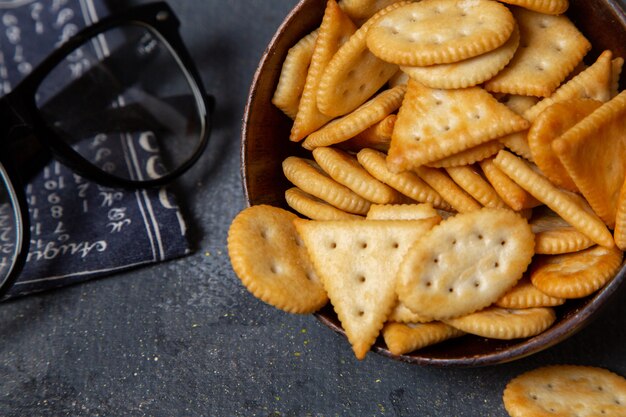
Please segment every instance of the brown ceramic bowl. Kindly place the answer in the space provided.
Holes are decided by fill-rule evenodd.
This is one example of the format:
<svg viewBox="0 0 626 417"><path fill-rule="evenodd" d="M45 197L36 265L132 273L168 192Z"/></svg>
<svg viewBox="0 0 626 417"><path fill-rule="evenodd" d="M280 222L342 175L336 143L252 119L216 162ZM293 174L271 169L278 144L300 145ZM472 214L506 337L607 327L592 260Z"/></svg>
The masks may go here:
<svg viewBox="0 0 626 417"><path fill-rule="evenodd" d="M251 87L242 127L241 168L245 196L249 205L266 204L287 208L283 193L290 185L282 174L281 163L288 155L307 155L300 145L291 143L288 139L292 121L273 105L270 100L276 87L283 61L289 48L320 24L327 0L302 0L285 19L268 46L258 67ZM487 339L468 335L404 355L397 356L390 353L380 337L372 349L381 354L403 361L424 365L447 366L481 366L506 362L527 356L554 345L569 337L591 321L615 294L623 282L626 272L624 264L616 277L603 288L588 298L570 301L557 309L558 320L550 329L535 337L508 341ZM611 49L616 56L626 57L626 15L619 0L570 0L570 7L567 14L594 45L594 49L585 57L592 62L603 49ZM338 333L343 331L331 306L328 305L315 315L323 323ZM623 75L621 89L625 86Z"/></svg>

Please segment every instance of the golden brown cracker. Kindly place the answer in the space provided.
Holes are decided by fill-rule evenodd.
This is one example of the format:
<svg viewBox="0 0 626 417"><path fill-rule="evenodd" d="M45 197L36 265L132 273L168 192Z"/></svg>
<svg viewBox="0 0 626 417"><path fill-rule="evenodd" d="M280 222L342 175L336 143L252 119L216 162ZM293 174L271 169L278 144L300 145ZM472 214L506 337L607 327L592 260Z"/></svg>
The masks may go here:
<svg viewBox="0 0 626 417"><path fill-rule="evenodd" d="M390 352L395 355L402 355L455 337L459 337L465 334L465 333L453 327L441 322L423 323L412 323L408 324L391 322L386 324L382 330L382 334L386 344Z"/></svg>
<svg viewBox="0 0 626 417"><path fill-rule="evenodd" d="M590 66L558 88L551 96L543 99L525 111L523 115L526 119L532 122L544 110L551 105L557 102L575 98L583 98L592 99L604 102L609 100L611 96L612 63L611 65L612 53L609 49L602 52L594 63Z"/></svg>
<svg viewBox="0 0 626 417"><path fill-rule="evenodd" d="M554 185L545 177L536 171L527 163L503 149L493 161L496 166L519 185L562 217L567 222L597 243L604 246L610 247L614 246L613 238L606 226L595 214L585 210L578 202L565 192Z"/></svg>
<svg viewBox="0 0 626 417"><path fill-rule="evenodd" d="M626 158L626 138L624 133L626 129L626 90L603 105L566 132L552 143L552 147L575 184L598 216L611 228L615 225L616 208L620 190L626 176L626 166L623 162Z"/></svg>
<svg viewBox="0 0 626 417"><path fill-rule="evenodd" d="M479 171L473 166L465 166L451 167L446 169L447 173L453 180L471 196L482 205L486 207L497 208L503 208L507 207L503 200L499 196L491 184L483 178Z"/></svg>
<svg viewBox="0 0 626 417"><path fill-rule="evenodd" d="M420 203L418 204L373 204L371 205L366 217L367 220L417 220L434 217L441 219L441 217L435 208L430 203Z"/></svg>
<svg viewBox="0 0 626 417"><path fill-rule="evenodd" d="M265 205L256 205L248 208L240 212L231 223L228 234L228 251L233 270L247 289L259 299L282 310L293 313L312 313L325 305L328 299L292 223L297 216L283 209Z"/></svg>
<svg viewBox="0 0 626 417"><path fill-rule="evenodd" d="M548 307L540 307L521 309L508 309L497 307L490 307L483 310L464 316L452 319L445 320L446 323L464 332L488 338L507 340L530 337L541 333L550 327L556 319L556 315L553 309Z"/></svg>
<svg viewBox="0 0 626 417"><path fill-rule="evenodd" d="M341 116L349 113L365 102L381 88L398 70L397 66L384 61L373 55L368 49L366 43L367 33L374 22L389 12L401 6L407 2L397 2L379 11L360 27L337 52L330 61L319 82L317 95L319 111L327 115L333 117Z"/></svg>
<svg viewBox="0 0 626 417"><path fill-rule="evenodd" d="M508 40L502 45L493 50L477 56L452 63L423 66L402 66L401 70L417 81L431 88L440 88L444 89L461 88L465 88L481 84L490 79L506 66L513 56L519 44L519 31L516 27Z"/></svg>
<svg viewBox="0 0 626 417"><path fill-rule="evenodd" d="M347 187L358 195L371 202L378 204L398 203L404 200L403 195L396 190L383 183L372 176L360 165L355 156L344 151L330 147L319 147L313 150L313 157L320 167L332 178L339 183Z"/></svg>
<svg viewBox="0 0 626 417"><path fill-rule="evenodd" d="M446 172L440 169L423 166L415 169L415 172L429 185L440 194L447 203L458 212L463 213L477 210L482 207L476 200L460 187L448 176Z"/></svg>
<svg viewBox="0 0 626 417"><path fill-rule="evenodd" d="M449 210L451 207L442 197L439 193L421 179L418 175L413 172L408 172L395 173L390 171L387 167L384 154L378 151L371 149L364 149L358 152L357 157L360 164L373 176L379 180L397 190L404 195L418 202L426 203L430 203L436 208Z"/></svg>
<svg viewBox="0 0 626 417"><path fill-rule="evenodd" d="M514 8L513 13L520 29L520 44L514 57L505 68L490 80L485 83L485 88L489 91L504 93L546 97L550 95L576 66L591 47L589 42L566 16L554 16L536 12L521 8Z"/></svg>
<svg viewBox="0 0 626 417"><path fill-rule="evenodd" d="M395 10L377 21L369 31L367 37L367 46L377 56L383 60L401 65L420 66L455 62L491 51L507 41L514 29L515 21L509 10L504 6L496 2L477 0L424 0L419 2L411 3Z"/></svg>
<svg viewBox="0 0 626 417"><path fill-rule="evenodd" d="M364 218L362 217L345 212L303 191L296 187L293 187L285 191L285 198L288 205L297 212L310 219L315 220L360 220Z"/></svg>
<svg viewBox="0 0 626 417"><path fill-rule="evenodd" d="M357 152L365 148L369 148L378 150L384 152L388 151L395 122L397 118L397 114L392 114L348 140L338 143L337 146L342 149L350 151Z"/></svg>
<svg viewBox="0 0 626 417"><path fill-rule="evenodd" d="M393 4L400 0L341 0L340 5L346 14L347 14L356 22L367 20L380 10Z"/></svg>
<svg viewBox="0 0 626 417"><path fill-rule="evenodd" d="M406 221L380 221L374 220L358 222L350 221L309 221L298 219L294 223L306 246L307 250L357 358L362 360L376 339L389 313L396 304L395 285L398 265L412 243L435 224L433 219Z"/></svg>
<svg viewBox="0 0 626 417"><path fill-rule="evenodd" d="M381 92L371 99L350 113L340 118L333 120L318 130L310 134L304 141L302 146L309 150L322 146L327 146L345 141L353 137L382 120L391 113L398 109L402 102L406 90L405 86L400 85Z"/></svg>
<svg viewBox="0 0 626 417"><path fill-rule="evenodd" d="M573 192L578 192L576 185L562 164L559 158L552 149L552 142L581 120L599 107L603 103L599 101L588 99L571 99L555 103L541 112L533 122L527 136L528 144L535 163L542 171L555 185Z"/></svg>
<svg viewBox="0 0 626 417"><path fill-rule="evenodd" d="M573 227L551 210L545 208L534 214L530 221L533 232L535 235L535 252L538 254L548 254L552 255L579 251L585 249L594 245L594 241Z"/></svg>
<svg viewBox="0 0 626 417"><path fill-rule="evenodd" d="M494 155L505 146L498 139L489 141L439 160L427 164L428 167L442 168L463 166L472 164Z"/></svg>
<svg viewBox="0 0 626 417"><path fill-rule="evenodd" d="M410 79L407 91L398 114L387 159L390 169L397 172L413 168L439 160L505 135L526 129L529 125L527 121L500 103L490 94L478 87L456 90L448 90L430 89Z"/></svg>
<svg viewBox="0 0 626 417"><path fill-rule="evenodd" d="M511 417L523 417L534 416L539 417L558 416L562 417L595 416L626 416L626 379L602 368L574 365L551 365L532 370L513 378L507 385L503 394L504 406Z"/></svg>
<svg viewBox="0 0 626 417"><path fill-rule="evenodd" d="M328 0L315 45L298 109L290 135L290 140L299 141L328 122L333 118L323 114L317 109L317 91L320 79L331 58L341 46L356 30L355 24L342 11L335 0Z"/></svg>
<svg viewBox="0 0 626 417"><path fill-rule="evenodd" d="M622 186L619 196L616 209L616 218L614 232L614 239L617 246L622 250L626 250L626 180Z"/></svg>
<svg viewBox="0 0 626 417"><path fill-rule="evenodd" d="M501 308L510 309L518 309L542 307L553 307L564 304L567 299L550 296L542 292L533 285L528 276L525 275L514 287L496 301L494 305Z"/></svg>
<svg viewBox="0 0 626 417"><path fill-rule="evenodd" d="M508 209L483 209L450 217L434 227L412 246L405 257L398 272L397 291L400 301L417 314L439 320L462 316L490 305L516 284L533 257L534 237L527 221Z"/></svg>
<svg viewBox="0 0 626 417"><path fill-rule="evenodd" d="M365 199L356 194L348 188L338 183L327 175L314 161L294 156L290 156L283 161L282 166L284 174L290 182L304 191L346 212L354 214L366 214L369 209L371 203Z"/></svg>
<svg viewBox="0 0 626 417"><path fill-rule="evenodd" d="M276 89L272 98L272 103L292 119L296 117L300 100L304 87L316 40L318 33L317 29L301 39L288 51L282 66L281 71Z"/></svg>
<svg viewBox="0 0 626 417"><path fill-rule="evenodd" d="M608 282L613 277L620 267L623 253L617 247L606 248L598 245L582 251L558 255L547 255L534 260L530 277L533 285L548 295L565 298L580 298L591 294Z"/></svg>
<svg viewBox="0 0 626 417"><path fill-rule="evenodd" d="M540 202L518 185L508 176L497 167L493 162L493 158L488 158L479 162L481 168L484 175L504 202L515 211L520 211L537 206Z"/></svg>

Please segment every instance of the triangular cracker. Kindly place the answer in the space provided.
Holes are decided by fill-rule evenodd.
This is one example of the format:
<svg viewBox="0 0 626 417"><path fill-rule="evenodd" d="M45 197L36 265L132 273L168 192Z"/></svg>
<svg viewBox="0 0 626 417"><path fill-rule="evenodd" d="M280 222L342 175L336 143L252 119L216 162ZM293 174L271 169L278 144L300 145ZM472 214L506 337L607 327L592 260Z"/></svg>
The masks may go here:
<svg viewBox="0 0 626 417"><path fill-rule="evenodd" d="M320 79L325 69L332 57L341 46L357 29L355 25L337 4L335 0L328 0L324 15L316 42L297 113L291 131L290 140L299 141L332 119L319 111L317 107L317 90Z"/></svg>
<svg viewBox="0 0 626 417"><path fill-rule="evenodd" d="M505 135L526 129L529 125L527 121L499 102L490 94L478 87L455 90L431 89L409 79L408 88L395 125L387 161L389 168L397 172L410 169L436 161Z"/></svg>
<svg viewBox="0 0 626 417"><path fill-rule="evenodd" d="M401 220L395 221L373 220L357 222L353 221L330 221L326 222L299 220L294 221L295 226L303 240L314 266L320 277L357 358L362 360L375 341L392 308L396 305L395 283L397 270L404 255L417 238L433 227L438 222L436 218L420 220Z"/></svg>
<svg viewBox="0 0 626 417"><path fill-rule="evenodd" d="M626 176L626 166L624 162L626 158L626 90L603 105L566 132L552 144L553 149L560 159L572 179L598 216L611 228L615 225L616 211L620 190Z"/></svg>

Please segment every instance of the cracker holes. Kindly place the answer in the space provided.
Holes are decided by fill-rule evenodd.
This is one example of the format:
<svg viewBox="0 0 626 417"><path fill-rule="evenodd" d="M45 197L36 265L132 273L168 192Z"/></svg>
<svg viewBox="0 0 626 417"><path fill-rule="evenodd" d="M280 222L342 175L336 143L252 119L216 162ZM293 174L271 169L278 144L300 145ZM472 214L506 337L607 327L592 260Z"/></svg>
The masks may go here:
<svg viewBox="0 0 626 417"><path fill-rule="evenodd" d="M421 141L421 139L420 135L415 135L414 138L415 141L417 142Z"/></svg>
<svg viewBox="0 0 626 417"><path fill-rule="evenodd" d="M481 285L480 281L476 280L473 282L473 286L476 288L479 288Z"/></svg>
<svg viewBox="0 0 626 417"><path fill-rule="evenodd" d="M262 239L266 240L268 236L267 230L265 229L261 229L263 230L260 230L259 234Z"/></svg>
<svg viewBox="0 0 626 417"><path fill-rule="evenodd" d="M357 279L357 282L362 284L366 282L366 277L363 275L358 275L356 279Z"/></svg>
<svg viewBox="0 0 626 417"><path fill-rule="evenodd" d="M501 239L500 244L501 246L505 246L507 242L506 241L505 239Z"/></svg>
<svg viewBox="0 0 626 417"><path fill-rule="evenodd" d="M357 316L362 317L366 314L365 313L364 310L358 310L356 313Z"/></svg>
<svg viewBox="0 0 626 417"><path fill-rule="evenodd" d="M449 287L448 290L449 293L454 293L454 289L453 287Z"/></svg>
<svg viewBox="0 0 626 417"><path fill-rule="evenodd" d="M393 242L391 245L392 248L394 249L398 249L400 245L398 242Z"/></svg>
<svg viewBox="0 0 626 417"><path fill-rule="evenodd" d="M496 261L494 264L494 268L499 268L500 264L499 266L499 262Z"/></svg>
<svg viewBox="0 0 626 417"><path fill-rule="evenodd" d="M359 246L362 249L366 249L368 247L368 243L366 242L361 242L360 241Z"/></svg>
<svg viewBox="0 0 626 417"><path fill-rule="evenodd" d="M423 283L426 288L429 288L433 286L432 281L431 281L427 279Z"/></svg>
<svg viewBox="0 0 626 417"><path fill-rule="evenodd" d="M351 92L347 89L345 89L344 91L343 89L342 95L344 98L348 96L350 93Z"/></svg>
<svg viewBox="0 0 626 417"><path fill-rule="evenodd" d="M359 92L363 92L365 90L366 86L365 84L361 84L359 87Z"/></svg>
<svg viewBox="0 0 626 417"><path fill-rule="evenodd" d="M445 132L449 131L452 128L448 125L444 125L446 126L442 126L442 131Z"/></svg>
<svg viewBox="0 0 626 417"><path fill-rule="evenodd" d="M547 19L543 19L538 22L538 27L542 29L546 29L546 28L550 27L550 23Z"/></svg>
<svg viewBox="0 0 626 417"><path fill-rule="evenodd" d="M484 238L485 237L481 234L478 234L477 237L478 240L483 240Z"/></svg>
<svg viewBox="0 0 626 417"><path fill-rule="evenodd" d="M355 70L350 70L347 74L347 78L351 78L355 76Z"/></svg>
<svg viewBox="0 0 626 417"><path fill-rule="evenodd" d="M310 270L309 270L305 272L305 277L310 281L316 281L316 276L314 272Z"/></svg>
<svg viewBox="0 0 626 417"><path fill-rule="evenodd" d="M276 275L280 273L280 268L277 264L273 263L271 265L270 263L270 268L269 268L271 273Z"/></svg>
<svg viewBox="0 0 626 417"><path fill-rule="evenodd" d="M329 244L329 248L332 249L336 249L337 247L337 243L333 241L334 242L330 242Z"/></svg>

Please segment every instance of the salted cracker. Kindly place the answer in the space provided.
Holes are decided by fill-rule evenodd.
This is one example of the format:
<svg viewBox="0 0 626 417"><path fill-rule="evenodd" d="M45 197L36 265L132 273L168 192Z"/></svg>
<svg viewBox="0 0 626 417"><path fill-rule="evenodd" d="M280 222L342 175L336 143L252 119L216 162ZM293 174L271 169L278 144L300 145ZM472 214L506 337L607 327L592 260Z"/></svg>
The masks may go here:
<svg viewBox="0 0 626 417"><path fill-rule="evenodd" d="M442 320L465 315L490 305L516 284L526 269L533 256L534 236L526 220L510 210L484 208L479 210L450 217L434 227L411 247L404 259L398 272L397 292L400 300L415 313L438 320Z"/></svg>
<svg viewBox="0 0 626 417"><path fill-rule="evenodd" d="M448 64L440 64L425 66L401 66L401 70L417 81L431 88L441 88L445 89L460 88L466 88L480 84L490 79L506 66L512 58L519 44L519 32L517 26L507 41L502 45L493 50L477 56Z"/></svg>
<svg viewBox="0 0 626 417"><path fill-rule="evenodd" d="M341 46L356 30L356 26L337 4L336 0L328 0L324 15L319 29L305 83L294 122L290 134L290 140L299 141L328 122L333 118L318 111L317 102L317 90L321 76L330 60Z"/></svg>
<svg viewBox="0 0 626 417"><path fill-rule="evenodd" d="M428 167L442 168L463 166L472 164L495 155L500 150L505 146L498 139L494 139L471 148L462 151L439 160L426 164Z"/></svg>
<svg viewBox="0 0 626 417"><path fill-rule="evenodd" d="M491 51L505 43L511 35L515 26L515 21L510 11L504 6L496 2L480 0L424 0L403 6L389 13L374 24L367 36L367 46L379 58L399 65L422 66L455 62Z"/></svg>
<svg viewBox="0 0 626 417"><path fill-rule="evenodd" d="M550 96L553 92L582 59L591 47L590 43L567 17L563 15L555 16L536 12L521 8L514 8L513 13L518 24L520 32L520 44L515 55L506 67L490 80L485 83L485 88L489 91L503 93L538 96L543 97Z"/></svg>
<svg viewBox="0 0 626 417"><path fill-rule="evenodd" d="M530 274L533 285L548 295L564 298L579 298L587 296L593 293L612 279L621 265L623 254L617 247L610 248L595 246L582 251L558 255L542 256L534 261Z"/></svg>
<svg viewBox="0 0 626 417"><path fill-rule="evenodd" d="M382 120L400 107L402 103L406 89L407 88L401 85L383 91L350 113L342 117L333 120L321 128L310 134L304 141L302 145L305 149L311 150L317 147L323 146L327 146L345 141L353 137Z"/></svg>
<svg viewBox="0 0 626 417"><path fill-rule="evenodd" d="M556 187L544 176L532 168L529 164L518 157L502 149L493 161L496 166L523 188L537 199L549 207L571 225L599 244L608 247L614 246L613 237L601 219L595 214L586 210L566 192Z"/></svg>
<svg viewBox="0 0 626 417"><path fill-rule="evenodd" d="M422 180L416 173L408 171L397 173L391 172L388 168L385 159L385 154L375 150L366 148L358 152L357 157L360 164L373 176L379 180L397 190L404 195L418 202L426 203L430 203L436 208L450 210L451 206L444 200L442 196L429 185Z"/></svg>
<svg viewBox="0 0 626 417"><path fill-rule="evenodd" d="M527 139L527 131L521 131L501 137L498 140L505 145L508 149L532 162L532 156ZM525 111L526 111L538 102L538 98L532 96L512 95L508 94L498 100L518 114L523 116Z"/></svg>
<svg viewBox="0 0 626 417"><path fill-rule="evenodd" d="M318 147L312 151L315 160L322 169L332 178L339 183L349 188L356 194L373 203L382 204L399 203L406 200L402 194L375 178L362 167L355 156L345 151L329 147Z"/></svg>
<svg viewBox="0 0 626 417"><path fill-rule="evenodd" d="M401 355L418 350L431 345L442 342L446 340L464 335L465 333L453 327L441 322L423 323L398 323L392 322L386 324L382 330L382 334L386 345L391 353L395 355Z"/></svg>
<svg viewBox="0 0 626 417"><path fill-rule="evenodd" d="M479 203L470 195L453 181L444 170L423 166L415 169L419 177L440 194L447 203L455 210L460 213L475 211L481 208L481 204Z"/></svg>
<svg viewBox="0 0 626 417"><path fill-rule="evenodd" d="M339 4L347 15L356 22L360 22L365 21L382 9L400 1L398 0L341 0Z"/></svg>
<svg viewBox="0 0 626 417"><path fill-rule="evenodd" d="M560 157L552 150L552 142L580 121L598 108L603 102L590 99L571 99L554 103L539 114L532 124L527 136L529 146L535 163L548 178L556 185L570 191L577 192L578 188L561 162Z"/></svg>
<svg viewBox="0 0 626 417"><path fill-rule="evenodd" d="M397 118L397 114L390 114L383 119L352 138L346 141L341 142L336 145L340 148L349 151L357 152L365 148L369 148L378 150L384 152L388 151L395 122Z"/></svg>
<svg viewBox="0 0 626 417"><path fill-rule="evenodd" d="M535 236L535 252L539 254L554 255L579 251L593 246L595 242L569 224L558 215L548 208L544 207L542 210L538 210L533 216L530 221L531 227Z"/></svg>
<svg viewBox="0 0 626 417"><path fill-rule="evenodd" d="M363 217L348 213L333 206L320 199L313 196L303 191L296 187L292 187L285 191L285 198L287 203L292 209L306 217L313 220L361 220Z"/></svg>
<svg viewBox="0 0 626 417"><path fill-rule="evenodd" d="M288 51L282 66L277 86L271 101L277 107L293 120L296 117L300 100L304 87L316 40L319 30L315 30L301 39Z"/></svg>
<svg viewBox="0 0 626 417"><path fill-rule="evenodd" d="M441 217L435 208L430 203L420 203L416 204L372 204L366 216L366 220L417 220L434 217L441 219Z"/></svg>
<svg viewBox="0 0 626 417"><path fill-rule="evenodd" d="M598 57L595 62L561 86L549 97L544 98L531 107L524 111L523 116L528 120L533 122L541 112L554 103L577 98L592 99L604 102L608 101L612 96L612 77L613 73L612 58L612 52L609 50L604 50Z"/></svg>
<svg viewBox="0 0 626 417"><path fill-rule="evenodd" d="M395 286L397 267L411 245L435 224L433 219L393 221L373 220L359 222L331 221L308 221L299 219L294 221L295 227L302 238L312 261L357 358L362 360L375 341L389 314L396 304Z"/></svg>
<svg viewBox="0 0 626 417"><path fill-rule="evenodd" d="M478 169L470 165L462 166L446 168L448 174L456 184L457 184L484 207L499 208L503 208L507 207L506 203L501 199L491 184L483 178Z"/></svg>
<svg viewBox="0 0 626 417"><path fill-rule="evenodd" d="M365 199L356 194L348 188L340 184L327 175L314 161L307 159L294 156L290 156L283 161L282 165L283 171L287 179L293 184L302 190L330 204L339 209L349 213L365 215L367 212L371 203Z"/></svg>
<svg viewBox="0 0 626 417"><path fill-rule="evenodd" d="M550 296L544 293L534 286L526 274L514 287L496 301L494 305L501 308L510 309L520 309L542 307L552 307L564 304L567 299L563 298Z"/></svg>
<svg viewBox="0 0 626 417"><path fill-rule="evenodd" d="M626 175L626 166L623 162L626 158L626 90L598 108L573 127L568 130L552 143L552 147L575 184L598 216L611 228L615 225L616 211L619 194Z"/></svg>
<svg viewBox="0 0 626 417"><path fill-rule="evenodd" d="M368 50L366 43L367 33L372 25L382 16L406 3L402 1L393 4L379 11L361 26L336 53L328 64L319 82L317 96L319 110L326 115L333 117L341 116L349 113L365 102L381 88L398 70L397 66L379 59Z"/></svg>
<svg viewBox="0 0 626 417"><path fill-rule="evenodd" d="M550 365L526 372L512 379L507 385L503 394L504 407L511 417L544 416L577 417L585 416L626 416L626 379L608 370L602 368L576 365Z"/></svg>
<svg viewBox="0 0 626 417"><path fill-rule="evenodd" d="M512 209L519 212L536 206L541 204L538 200L517 184L508 176L497 167L493 162L493 158L488 158L478 162L485 177L503 201Z"/></svg>
<svg viewBox="0 0 626 417"><path fill-rule="evenodd" d="M283 209L265 205L256 205L243 210L235 218L231 224L228 233L228 252L234 272L249 291L259 299L282 310L292 313L311 313L323 307L328 301L326 293L310 261L307 253L292 223L297 216Z"/></svg>
<svg viewBox="0 0 626 417"><path fill-rule="evenodd" d="M467 333L493 339L509 340L514 339L531 337L541 333L550 327L556 319L556 315L553 309L549 307L540 307L520 309L512 309L496 307L489 307L483 310L457 318L445 320L446 323L454 327Z"/></svg>
<svg viewBox="0 0 626 417"><path fill-rule="evenodd" d="M410 169L439 160L505 135L529 128L528 122L501 103L480 87L454 90L431 89L409 79L407 92L398 114L387 159L389 167L396 172Z"/></svg>

